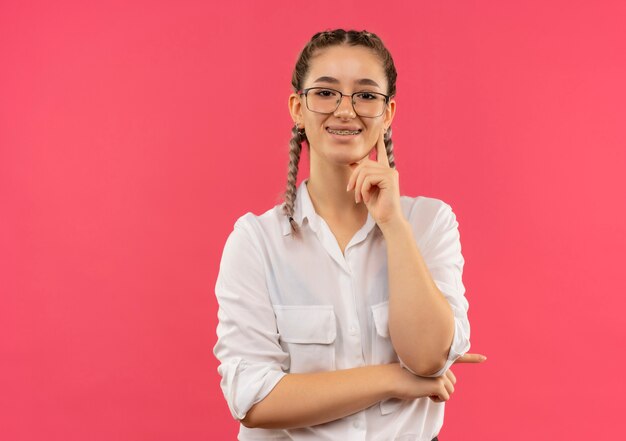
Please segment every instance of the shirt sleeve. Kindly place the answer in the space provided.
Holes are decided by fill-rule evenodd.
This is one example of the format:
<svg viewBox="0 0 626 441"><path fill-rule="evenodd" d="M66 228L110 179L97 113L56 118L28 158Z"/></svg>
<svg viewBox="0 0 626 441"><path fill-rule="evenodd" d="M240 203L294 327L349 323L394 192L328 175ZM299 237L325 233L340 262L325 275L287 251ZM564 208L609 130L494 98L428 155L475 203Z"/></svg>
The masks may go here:
<svg viewBox="0 0 626 441"><path fill-rule="evenodd" d="M220 386L225 397L230 411L234 418L240 420L244 418L251 407L266 397L281 379L287 374L283 369L289 356L279 344L276 321L266 283L263 260L250 232L240 218L236 223L225 244L215 287L215 291L219 307L218 311L217 340L213 352L220 363L217 370L221 378Z"/></svg>
<svg viewBox="0 0 626 441"><path fill-rule="evenodd" d="M466 353L470 347L470 326L467 314L469 304L465 296L465 288L462 281L462 276L464 261L461 251L460 234L456 217L449 204L443 203L435 219L433 227L421 252L426 264L435 283L449 302L454 314L454 335L447 359L443 367L435 373L426 377L437 377L443 375L457 359ZM404 362L400 359L401 366L415 374Z"/></svg>

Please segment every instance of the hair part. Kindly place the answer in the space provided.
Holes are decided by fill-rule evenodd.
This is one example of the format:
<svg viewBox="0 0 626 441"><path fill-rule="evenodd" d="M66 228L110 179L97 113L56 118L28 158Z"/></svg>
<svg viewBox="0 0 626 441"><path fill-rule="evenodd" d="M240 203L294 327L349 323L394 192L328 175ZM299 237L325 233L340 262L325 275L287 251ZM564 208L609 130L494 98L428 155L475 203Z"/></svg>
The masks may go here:
<svg viewBox="0 0 626 441"><path fill-rule="evenodd" d="M302 50L298 57L292 76L291 83L294 93L303 88L303 84L309 72L311 61L318 51L325 48L338 45L361 46L372 49L381 61L387 81L387 93L392 99L396 93L397 72L391 55L380 38L376 34L364 31L336 29L315 33ZM291 226L292 236L299 234L299 226L293 218L296 195L296 183L303 141L307 141L307 150L311 151L305 134L299 132L296 125L292 130L292 137L289 143L289 157L287 187L284 193L284 203L282 207L284 215L288 217ZM385 147L391 169L395 167L395 163L393 151L392 130L390 125L384 136Z"/></svg>

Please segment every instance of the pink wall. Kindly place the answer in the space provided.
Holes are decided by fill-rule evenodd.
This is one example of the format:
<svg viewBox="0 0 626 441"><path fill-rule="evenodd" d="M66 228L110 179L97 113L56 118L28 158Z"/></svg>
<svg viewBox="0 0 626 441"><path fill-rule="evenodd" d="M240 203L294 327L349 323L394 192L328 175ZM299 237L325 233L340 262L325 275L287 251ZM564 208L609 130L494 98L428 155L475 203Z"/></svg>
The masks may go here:
<svg viewBox="0 0 626 441"><path fill-rule="evenodd" d="M464 275L472 327L472 350L490 357L483 365L454 365L458 383L447 408L441 440L615 439L624 433L624 284L626 165L626 8L622 1L533 1L519 2L483 1L411 2L284 2L274 7L265 2L222 2L85 2L3 1L0 8L0 437L5 440L232 440L238 430L221 393L213 354L217 308L213 290L222 248L236 218L249 210L259 214L276 204L286 182L287 146L292 121L287 110L291 71L299 50L315 31L336 27L367 29L380 35L392 51L399 73L394 137L402 194L438 197L451 204L459 220L466 266Z"/></svg>

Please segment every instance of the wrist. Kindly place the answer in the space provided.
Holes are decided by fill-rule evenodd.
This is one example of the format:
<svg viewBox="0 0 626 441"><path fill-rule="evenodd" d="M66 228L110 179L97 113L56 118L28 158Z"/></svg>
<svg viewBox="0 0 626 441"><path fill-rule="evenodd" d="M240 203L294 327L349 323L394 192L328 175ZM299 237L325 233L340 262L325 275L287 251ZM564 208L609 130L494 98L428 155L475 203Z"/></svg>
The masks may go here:
<svg viewBox="0 0 626 441"><path fill-rule="evenodd" d="M408 230L410 232L410 224L404 216L399 215L385 222L382 222L378 224L381 231L386 237L394 233L403 233Z"/></svg>
<svg viewBox="0 0 626 441"><path fill-rule="evenodd" d="M396 377L398 368L401 368L399 363L393 363L389 364L384 364L376 366L379 371L377 377L380 381L380 389L381 393L380 400L385 400L390 398L394 398L397 396L397 392L396 387L398 383Z"/></svg>

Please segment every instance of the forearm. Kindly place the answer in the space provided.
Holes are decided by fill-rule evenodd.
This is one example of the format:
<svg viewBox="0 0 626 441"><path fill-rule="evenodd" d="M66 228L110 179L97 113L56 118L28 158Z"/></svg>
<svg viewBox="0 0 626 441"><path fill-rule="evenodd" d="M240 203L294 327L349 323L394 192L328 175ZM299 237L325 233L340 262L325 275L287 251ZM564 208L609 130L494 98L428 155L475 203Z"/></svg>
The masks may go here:
<svg viewBox="0 0 626 441"><path fill-rule="evenodd" d="M398 355L407 366L418 374L427 375L437 371L446 362L454 334L454 315L449 303L434 282L417 246L410 225L406 219L402 218L381 227L387 245L389 292L389 330L392 343Z"/></svg>
<svg viewBox="0 0 626 441"><path fill-rule="evenodd" d="M335 420L350 415L392 396L392 385L390 381L389 369L393 369L392 365L370 365L361 367L340 370L311 373L298 373L285 375L264 399L251 408L242 422L247 427L254 427L270 429L279 429L307 427Z"/></svg>

